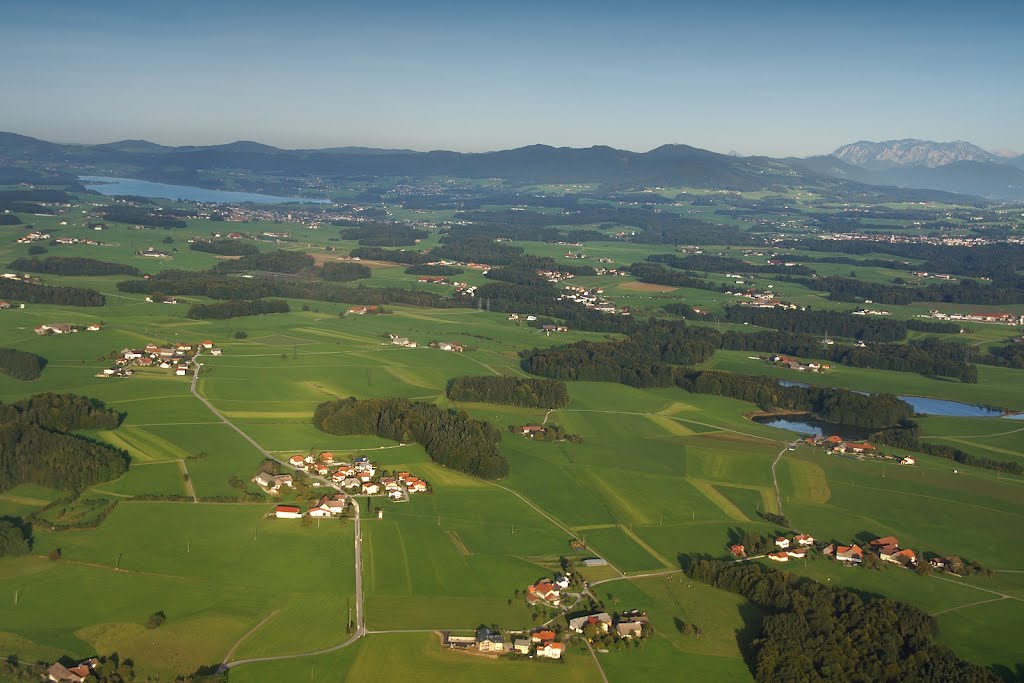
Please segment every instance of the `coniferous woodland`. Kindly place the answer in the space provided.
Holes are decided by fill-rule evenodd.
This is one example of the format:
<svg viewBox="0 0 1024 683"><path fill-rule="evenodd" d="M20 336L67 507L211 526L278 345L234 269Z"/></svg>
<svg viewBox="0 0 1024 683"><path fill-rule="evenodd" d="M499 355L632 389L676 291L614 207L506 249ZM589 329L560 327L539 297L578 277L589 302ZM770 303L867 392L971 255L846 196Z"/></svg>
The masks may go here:
<svg viewBox="0 0 1024 683"><path fill-rule="evenodd" d="M541 379L506 376L462 376L450 380L447 385L446 395L450 400L492 403L523 407L546 408L560 408L568 404L569 396L566 385L562 382L549 379Z"/></svg>
<svg viewBox="0 0 1024 683"><path fill-rule="evenodd" d="M932 284L925 286L908 286L904 284L882 284L849 277L835 276L811 278L780 276L779 280L803 285L813 290L828 292L830 301L857 302L870 300L877 304L907 305L916 302L937 302L982 305L1003 305L1024 303L1024 289L1017 280L1000 285L994 284L984 285L972 280L965 280L957 283Z"/></svg>
<svg viewBox="0 0 1024 683"><path fill-rule="evenodd" d="M76 287L56 286L51 286L7 279L0 279L0 298L28 303L65 305L85 307L97 307L105 305L105 297L96 290Z"/></svg>
<svg viewBox="0 0 1024 683"><path fill-rule="evenodd" d="M0 492L26 482L51 488L78 491L94 484L121 476L127 470L128 458L122 451L67 432L83 429L114 429L121 423L122 415L94 401L77 395L45 393L14 403L0 404Z"/></svg>
<svg viewBox="0 0 1024 683"><path fill-rule="evenodd" d="M684 256L680 256L673 254L656 254L646 257L648 262L664 264L678 269L720 273L788 274L793 275L812 275L815 271L808 267L799 265L793 266L762 264L752 264L737 258L699 254Z"/></svg>
<svg viewBox="0 0 1024 683"><path fill-rule="evenodd" d="M766 613L764 617L748 616L761 622L748 624L749 630L760 633L749 647L747 661L756 681L763 683L804 680L889 681L960 681L966 683L997 683L1001 680L991 670L959 659L950 648L932 642L939 631L935 620L920 609L904 603L877 597L866 597L843 588L829 586L757 564L698 560L685 569L690 579L741 595Z"/></svg>
<svg viewBox="0 0 1024 683"><path fill-rule="evenodd" d="M44 259L30 258L19 258L9 264L10 269L21 272L49 274L65 276L110 275L127 275L136 276L140 275L140 271L133 266L79 257L69 257L51 256Z"/></svg>
<svg viewBox="0 0 1024 683"><path fill-rule="evenodd" d="M648 262L637 262L628 267L628 272L639 281L647 283L675 287L683 287L713 291L725 291L725 287L686 273L669 269L662 265Z"/></svg>
<svg viewBox="0 0 1024 683"><path fill-rule="evenodd" d="M750 333L729 331L721 334L720 348L731 350L768 352L820 359L855 367L881 369L953 377L967 383L977 383L977 367L964 361L970 349L964 344L932 338L911 341L905 344L889 343L872 344L863 348L851 345L838 344L824 345L821 338L808 334L765 331Z"/></svg>
<svg viewBox="0 0 1024 683"><path fill-rule="evenodd" d="M215 299L253 300L268 297L282 297L364 305L404 304L440 308L465 307L468 303L430 293L395 287L380 287L348 286L311 278L299 277L280 278L271 276L258 276L251 279L244 279L210 271L200 272L176 270L165 270L146 279L121 281L116 286L122 292L149 294L161 293L165 294L205 296Z"/></svg>
<svg viewBox="0 0 1024 683"><path fill-rule="evenodd" d="M570 345L522 352L522 368L530 373L561 380L610 381L640 388L677 386L693 393L720 395L754 403L766 410L775 409L797 410L812 413L829 422L869 428L888 428L913 415L911 406L890 394L865 395L842 389L826 387L782 386L775 378L750 376L717 371L696 371L682 366L703 362L711 357L715 347L708 340L714 340L717 333L707 328L663 327L653 325L648 329L619 341L599 342L580 341Z"/></svg>
<svg viewBox="0 0 1024 683"><path fill-rule="evenodd" d="M377 223L369 224L361 223L354 227L346 228L341 231L341 238L349 240L357 240L361 246L397 247L414 245L420 240L429 236L427 232L407 225L388 223Z"/></svg>
<svg viewBox="0 0 1024 683"><path fill-rule="evenodd" d="M232 300L208 304L195 304L191 306L187 314L188 318L200 320L205 319L225 319L237 317L278 313L286 313L291 310L289 304L282 300L261 300L249 301Z"/></svg>
<svg viewBox="0 0 1024 683"><path fill-rule="evenodd" d="M313 420L315 427L334 435L371 434L405 443L414 442L421 444L433 461L450 468L486 479L500 479L509 473L509 463L498 451L497 445L501 438L500 432L489 423L473 419L464 413L440 408L432 404L410 401L406 399L371 399L361 400L351 397L346 399L322 403L316 409Z"/></svg>
<svg viewBox="0 0 1024 683"><path fill-rule="evenodd" d="M160 209L122 205L109 205L97 208L96 213L108 221L159 228L187 228L186 218L194 217L193 213L187 211L165 208Z"/></svg>
<svg viewBox="0 0 1024 683"><path fill-rule="evenodd" d="M0 372L18 380L33 380L40 376L45 361L36 355L10 348L0 348Z"/></svg>
<svg viewBox="0 0 1024 683"><path fill-rule="evenodd" d="M276 273L295 274L305 272L311 272L314 268L314 258L308 254L282 250L266 252L261 252L245 255L240 258L219 263L212 268L213 272L229 273L247 271L263 271Z"/></svg>
<svg viewBox="0 0 1024 683"><path fill-rule="evenodd" d="M237 239L203 240L198 239L189 245L191 250L225 256L247 256L256 254L259 250L256 245Z"/></svg>
<svg viewBox="0 0 1024 683"><path fill-rule="evenodd" d="M894 342L904 340L909 330L929 333L946 334L958 334L961 330L960 326L954 323L917 320L897 320L826 310L797 310L780 308L759 308L744 306L726 306L724 320L737 324L748 323L752 325L775 329L781 332L803 333L843 337L876 342Z"/></svg>
<svg viewBox="0 0 1024 683"><path fill-rule="evenodd" d="M709 328L687 327L683 323L652 324L622 340L606 342L583 341L564 346L522 352L522 368L530 373L562 380L617 382L637 387L662 387L675 385L675 370L671 365L691 365L709 360L714 352L717 333Z"/></svg>
<svg viewBox="0 0 1024 683"><path fill-rule="evenodd" d="M347 282L371 277L371 271L369 267L357 262L349 262L339 261L337 262L327 262L322 265L320 269L320 276L327 280L337 282Z"/></svg>

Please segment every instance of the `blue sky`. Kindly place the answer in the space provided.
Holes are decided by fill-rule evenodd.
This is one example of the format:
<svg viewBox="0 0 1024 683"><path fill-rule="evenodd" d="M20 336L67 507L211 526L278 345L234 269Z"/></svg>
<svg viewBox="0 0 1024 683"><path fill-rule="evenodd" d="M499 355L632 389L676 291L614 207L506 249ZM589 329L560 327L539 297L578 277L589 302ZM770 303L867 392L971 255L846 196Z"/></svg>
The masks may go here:
<svg viewBox="0 0 1024 683"><path fill-rule="evenodd" d="M684 2L387 2L353 4L346 2L177 1L162 3L61 0L4 0L0 20L0 129L68 143L143 138L165 144L209 144L248 139L284 147L370 146L478 151L541 143L562 146L606 145L642 151L666 143L684 143L719 151L782 156L824 153L853 140L913 137L941 140L965 139L987 148L1024 149L1024 91L1019 82L1024 69L1024 3L982 2L947 6L936 2L780 3L717 2L690 7Z"/></svg>

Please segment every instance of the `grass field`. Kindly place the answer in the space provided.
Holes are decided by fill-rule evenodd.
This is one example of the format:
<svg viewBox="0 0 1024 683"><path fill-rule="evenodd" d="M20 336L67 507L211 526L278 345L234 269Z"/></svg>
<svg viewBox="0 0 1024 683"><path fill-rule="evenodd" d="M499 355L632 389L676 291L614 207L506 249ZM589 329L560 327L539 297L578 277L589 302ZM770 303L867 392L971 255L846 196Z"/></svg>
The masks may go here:
<svg viewBox="0 0 1024 683"><path fill-rule="evenodd" d="M1024 599L1024 536L1024 480L924 456L915 468L830 457L808 447L784 454L775 469L783 510L776 501L771 464L793 434L749 421L752 404L674 389L641 390L609 383L570 382L570 404L554 411L449 401L444 395L447 380L460 375L521 375L518 352L582 340L602 341L608 335L575 331L550 337L484 310L389 306L387 316L341 316L348 304L292 300L292 313L221 320L189 321L186 305L151 304L115 288L121 277L43 277L47 283L94 287L109 296L107 306L94 309L40 305L0 312L0 345L38 353L49 361L40 379L23 383L0 374L0 401L13 401L44 390L82 393L126 414L121 428L86 434L128 452L132 463L126 475L86 491L82 498L118 501L113 513L96 529L56 532L37 522L32 557L0 561L0 654L52 658L118 651L161 680L220 661L238 643L234 659L308 652L341 643L354 597L352 525L334 520L311 526L264 518L273 503L130 502L132 496L186 496L182 465L198 497L239 497L229 480L253 477L264 455L190 394L188 380L152 370L121 380L95 378L109 353L154 342L213 339L225 353L206 357L198 389L223 415L277 458L324 449L343 459L365 454L388 469L406 468L431 482L432 492L401 504L381 502L382 520L364 510L362 561L367 627L372 631L417 630L423 633L374 633L333 654L238 667L230 675L238 681L407 679L592 681L600 678L590 653L571 645L566 665L498 661L440 650L433 629L471 629L482 623L522 629L533 625L529 608L514 593L550 573L560 557L605 557L613 566L585 572L589 580L678 569L681 558L725 556L729 538L746 531L782 532L759 515L784 512L797 531L845 542L891 533L920 553L956 554L1005 573L953 583L897 570L848 570L826 561L791 562L784 569L823 581L909 602L938 615L941 640L974 662L1016 670L1022 660L1014 636L1024 625L1024 607L1011 598L974 605L1000 593ZM597 655L609 680L750 680L739 646L746 641L745 620L758 617L739 597L672 576L606 582L597 587L609 610L648 610L658 634L641 648ZM432 463L423 448L369 436L331 437L309 421L317 403L347 397L406 397L464 411L503 430L500 450L511 462L511 474L496 487ZM798 379L867 391L888 391L1024 410L1024 371L979 366L978 385L902 373L846 368ZM164 233L113 225L101 234L106 246L53 248L50 253L128 262L146 270L210 267L218 259L186 248L185 240L221 228L207 221L194 221L173 236L179 249L167 262L134 256L137 249L159 245ZM921 417L926 439L992 458L1024 458L1022 422L999 418ZM622 276L580 277L573 284L603 287L611 298L644 314L674 301L718 310L730 299L719 292L651 286ZM0 492L0 515L28 516L64 493L27 485ZM625 266L672 247L590 241L584 253ZM293 226L302 239L286 246L325 259L349 252L357 243ZM793 374L748 359L746 353L719 351L705 367L792 379ZM580 443L537 443L504 430L546 419L583 438ZM450 290L418 283L401 268L375 264L368 285ZM31 329L42 322L102 322L101 332L38 338ZM790 282L775 289L792 302L840 311L851 308ZM24 256L27 247L12 243L23 227L0 226L0 259ZM961 338L981 346L1003 340L1004 329L973 324ZM565 260L565 245L521 242L529 253ZM85 226L38 216L38 225L83 237ZM425 347L435 340L461 342L474 349L459 355ZM675 629L674 618L701 626L702 639L686 639ZM388 343L389 333L409 337L421 348L404 350ZM151 631L143 623L157 609L169 615L165 626ZM857 267L867 280L886 282L897 273ZM894 318L905 318L927 310L927 306L892 307ZM585 539L587 551L570 552L572 535ZM479 271L459 278L483 285ZM279 230L269 221L246 229ZM59 547L63 560L44 559Z"/></svg>

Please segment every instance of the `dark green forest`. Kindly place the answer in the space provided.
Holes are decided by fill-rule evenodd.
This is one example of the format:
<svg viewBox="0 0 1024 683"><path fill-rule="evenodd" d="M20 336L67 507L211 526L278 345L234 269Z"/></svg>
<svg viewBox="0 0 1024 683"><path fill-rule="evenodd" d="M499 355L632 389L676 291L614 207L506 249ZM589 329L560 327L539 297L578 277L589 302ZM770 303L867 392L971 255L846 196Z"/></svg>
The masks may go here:
<svg viewBox="0 0 1024 683"><path fill-rule="evenodd" d="M508 475L510 463L499 453L497 445L500 440L500 432L489 423L473 419L464 413L443 409L435 405L401 399L361 399L351 398L323 403L316 408L313 420L315 427L334 435L371 434L405 443L415 442L421 444L433 461L450 468L486 479L498 479Z"/></svg>

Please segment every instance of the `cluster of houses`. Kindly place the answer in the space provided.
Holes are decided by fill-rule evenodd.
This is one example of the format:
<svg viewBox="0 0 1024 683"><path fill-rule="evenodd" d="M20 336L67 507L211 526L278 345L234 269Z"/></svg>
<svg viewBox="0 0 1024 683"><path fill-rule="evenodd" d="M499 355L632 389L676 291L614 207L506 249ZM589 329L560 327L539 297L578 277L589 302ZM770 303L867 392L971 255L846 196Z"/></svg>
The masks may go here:
<svg viewBox="0 0 1024 683"><path fill-rule="evenodd" d="M782 367L801 372L823 372L831 369L830 364L821 364L812 362L805 364L782 355L775 355L770 358L772 364L779 367Z"/></svg>
<svg viewBox="0 0 1024 683"><path fill-rule="evenodd" d="M536 270L537 275L548 281L550 283L555 284L575 277L575 275L573 274L556 270Z"/></svg>
<svg viewBox="0 0 1024 683"><path fill-rule="evenodd" d="M378 314L380 311L379 307L375 305L368 306L360 306L352 307L347 310L346 315L355 315Z"/></svg>
<svg viewBox="0 0 1024 683"><path fill-rule="evenodd" d="M83 661L77 665L72 667L68 667L58 662L53 664L48 667L44 676L44 680L50 681L56 683L83 683L93 672L98 667L100 663L98 659L94 657Z"/></svg>
<svg viewBox="0 0 1024 683"><path fill-rule="evenodd" d="M932 273L925 271L912 271L912 275L915 277L936 279L948 281L955 281L956 279L952 274Z"/></svg>
<svg viewBox="0 0 1024 683"><path fill-rule="evenodd" d="M160 301L165 304L175 305L179 302L175 297L171 296L163 296ZM150 303L155 302L151 296L146 296L145 301Z"/></svg>
<svg viewBox="0 0 1024 683"><path fill-rule="evenodd" d="M521 321L532 322L537 320L537 317L533 315L522 315L515 313L511 313L507 318L508 321L518 322Z"/></svg>
<svg viewBox="0 0 1024 683"><path fill-rule="evenodd" d="M104 376L131 376L131 366L143 368L156 368L173 371L176 376L186 376L191 367L195 353L199 349L208 350L211 355L218 356L222 353L221 349L215 346L213 341L205 340L195 345L183 343L179 343L164 347L151 343L142 349L123 348L115 362L115 367L103 370L100 374Z"/></svg>
<svg viewBox="0 0 1024 683"><path fill-rule="evenodd" d="M526 600L528 604L532 606L540 604L555 607L559 606L561 599L561 592L569 588L570 582L568 575L557 574L552 578L545 578L538 581L535 584L528 586L526 593Z"/></svg>
<svg viewBox="0 0 1024 683"><path fill-rule="evenodd" d="M616 637L624 639L644 638L644 626L650 623L646 613L636 610L631 610L620 614L614 619L607 612L599 612L575 617L568 621L569 629L574 633L586 635L588 627L592 627L598 636L610 634Z"/></svg>
<svg viewBox="0 0 1024 683"><path fill-rule="evenodd" d="M604 290L600 288L590 288L571 286L565 286L566 292L556 298L560 301L570 301L582 305L588 309L609 314L631 315L628 308L619 309L613 302L603 297Z"/></svg>
<svg viewBox="0 0 1024 683"><path fill-rule="evenodd" d="M417 348L417 343L405 337L389 334L390 342L391 344L406 348Z"/></svg>
<svg viewBox="0 0 1024 683"><path fill-rule="evenodd" d="M274 515L277 519L300 519L305 516L312 518L326 518L339 517L345 512L346 506L350 503L349 498L346 494L338 492L331 495L324 495L304 512L298 505L276 505Z"/></svg>
<svg viewBox="0 0 1024 683"><path fill-rule="evenodd" d="M926 315L923 314L916 317L928 318L952 321L963 321L1002 324L1014 326L1024 325L1024 315L1012 313L991 313L987 312L971 313L943 313L937 310L932 310Z"/></svg>
<svg viewBox="0 0 1024 683"><path fill-rule="evenodd" d="M155 247L149 247L146 249L135 252L137 256L156 258L170 258L172 253L157 250Z"/></svg>
<svg viewBox="0 0 1024 683"><path fill-rule="evenodd" d="M82 244L96 246L102 244L98 241L90 239L83 239L71 237L58 237L52 241L59 245L75 245ZM93 228L96 229L103 229L101 228Z"/></svg>
<svg viewBox="0 0 1024 683"><path fill-rule="evenodd" d="M508 641L500 632L481 625L473 635L458 635L446 632L443 641L445 647L460 650L475 650L484 654L498 655L514 653L520 655L551 659L562 659L565 645L557 640L557 635L554 631L542 629L529 633L510 634Z"/></svg>
<svg viewBox="0 0 1024 683"><path fill-rule="evenodd" d="M807 557L814 546L815 540L812 536L805 534L797 534L790 538L783 536L774 539L775 551L767 553L766 557L771 561L786 562L791 558L800 559ZM748 557L747 548L742 544L734 544L729 547L730 554L738 559L744 559Z"/></svg>
<svg viewBox="0 0 1024 683"><path fill-rule="evenodd" d="M853 315L868 316L868 315L881 316L889 316L892 314L888 311L879 309L880 310L870 309L858 308L850 313Z"/></svg>
<svg viewBox="0 0 1024 683"><path fill-rule="evenodd" d="M364 495L385 495L390 499L396 501L407 501L410 494L429 492L429 486L426 481L407 472L397 472L392 476L381 476L377 466L364 456L359 456L351 463L340 461L336 462L334 456L330 451L317 454L295 455L289 458L288 464L296 469L329 478L333 483L341 488ZM270 491L270 487L260 483L264 488Z"/></svg>
<svg viewBox="0 0 1024 683"><path fill-rule="evenodd" d="M465 346L459 343L450 341L440 342L430 342L429 347L445 351L456 352L464 352ZM390 344L406 348L418 348L418 343L407 338L392 334L389 334Z"/></svg>
<svg viewBox="0 0 1024 683"><path fill-rule="evenodd" d="M867 551L875 554L883 561L894 563L909 568L915 567L918 563L918 557L912 549L906 548L901 548L897 538L893 536L886 536L870 541L867 547ZM848 545L830 544L822 550L823 555L833 557L838 561L850 564L859 564L864 560L865 549L856 544Z"/></svg>
<svg viewBox="0 0 1024 683"><path fill-rule="evenodd" d="M47 240L51 238L50 234L37 231L32 231L15 240L17 244L23 244Z"/></svg>
<svg viewBox="0 0 1024 683"><path fill-rule="evenodd" d="M805 438L804 442L809 445L824 448L829 455L846 455L850 454L860 457L869 457L897 461L902 465L912 466L916 464L916 459L912 456L901 456L882 454L871 442L848 442L836 435L826 437L822 436Z"/></svg>
<svg viewBox="0 0 1024 683"><path fill-rule="evenodd" d="M75 324L53 323L40 325L34 328L35 333L42 336L66 334L76 333L83 330L88 331L98 331L102 329L101 325L97 323L87 324L89 325Z"/></svg>

